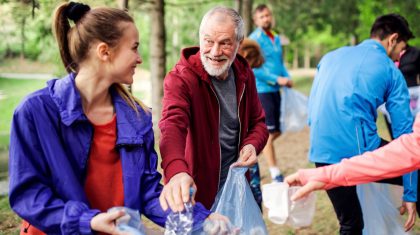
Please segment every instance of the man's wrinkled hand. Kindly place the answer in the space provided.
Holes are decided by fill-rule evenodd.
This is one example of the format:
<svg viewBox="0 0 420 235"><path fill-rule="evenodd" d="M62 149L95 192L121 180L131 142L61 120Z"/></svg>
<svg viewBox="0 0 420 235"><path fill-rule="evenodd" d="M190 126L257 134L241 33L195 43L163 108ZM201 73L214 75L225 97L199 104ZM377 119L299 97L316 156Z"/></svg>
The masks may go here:
<svg viewBox="0 0 420 235"><path fill-rule="evenodd" d="M170 207L172 211L176 212L180 212L184 210L184 203L188 202L191 200L194 204L194 199L196 190L196 186L192 177L188 173L182 172L173 176L170 180L164 187L159 198L162 209L166 211ZM190 199L190 188L193 188L193 194Z"/></svg>
<svg viewBox="0 0 420 235"><path fill-rule="evenodd" d="M292 85L294 85L292 80L286 77L280 77L277 79L277 83L282 86L285 86L290 88L294 86Z"/></svg>
<svg viewBox="0 0 420 235"><path fill-rule="evenodd" d="M236 162L231 165L231 169L233 167L250 167L257 163L258 159L257 158L256 151L254 146L250 144L246 144L241 150L240 153L239 158Z"/></svg>

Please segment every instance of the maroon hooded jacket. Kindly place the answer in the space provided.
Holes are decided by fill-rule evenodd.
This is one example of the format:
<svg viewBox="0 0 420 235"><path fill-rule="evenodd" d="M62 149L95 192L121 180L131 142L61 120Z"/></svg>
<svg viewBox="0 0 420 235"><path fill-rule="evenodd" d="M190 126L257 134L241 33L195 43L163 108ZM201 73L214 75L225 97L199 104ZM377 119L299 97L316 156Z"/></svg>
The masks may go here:
<svg viewBox="0 0 420 235"><path fill-rule="evenodd" d="M220 113L218 99L210 79L201 62L199 48L194 47L184 49L180 60L164 79L164 92L162 112L162 117L159 123L159 127L161 131L160 144L160 151L162 158L162 167L164 171L165 181L167 182L177 173L185 172L192 176L197 186L196 201L200 202L210 210L217 194L220 177L221 159L221 150L219 142L219 129ZM244 58L238 55L232 65L236 81L236 89L240 127L239 134L240 138L238 152L244 145L253 144L258 154L266 144L268 133L265 123L265 115L257 94L254 74Z"/></svg>

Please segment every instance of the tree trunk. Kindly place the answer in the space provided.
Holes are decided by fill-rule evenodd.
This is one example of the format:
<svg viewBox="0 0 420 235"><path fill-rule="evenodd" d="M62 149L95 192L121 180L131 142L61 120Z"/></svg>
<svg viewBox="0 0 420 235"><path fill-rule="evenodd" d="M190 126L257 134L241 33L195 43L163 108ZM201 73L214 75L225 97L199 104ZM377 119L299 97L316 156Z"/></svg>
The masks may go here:
<svg viewBox="0 0 420 235"><path fill-rule="evenodd" d="M163 96L163 79L165 75L166 71L166 55L165 46L166 38L165 34L164 15L164 0L153 0L153 3L151 11L151 27L150 50L150 67L151 73L152 95L152 111L154 126L157 127L157 121L160 120L161 112L161 100ZM160 133L159 131L155 131L155 136L158 143Z"/></svg>
<svg viewBox="0 0 420 235"><path fill-rule="evenodd" d="M118 1L117 3L119 8L122 9L128 9L128 0L118 0Z"/></svg>
<svg viewBox="0 0 420 235"><path fill-rule="evenodd" d="M240 13L243 19L244 23L244 34L245 36L249 35L252 31L253 22L252 17L252 0L242 0L241 2L242 4Z"/></svg>
<svg viewBox="0 0 420 235"><path fill-rule="evenodd" d="M304 68L310 68L310 49L308 44L305 44L304 49Z"/></svg>
<svg viewBox="0 0 420 235"><path fill-rule="evenodd" d="M21 21L21 49L20 58L23 59L25 58L25 39L26 41L25 33L26 19L24 16Z"/></svg>
<svg viewBox="0 0 420 235"><path fill-rule="evenodd" d="M124 10L128 10L128 0L117 0L117 3L119 8ZM129 92L132 93L132 86L131 84L126 86Z"/></svg>
<svg viewBox="0 0 420 235"><path fill-rule="evenodd" d="M298 57L298 46L296 45L293 52L293 66L292 64L293 69L298 69L298 65L299 67L298 62L299 58Z"/></svg>
<svg viewBox="0 0 420 235"><path fill-rule="evenodd" d="M239 13L241 13L242 9L242 2L244 1L240 0L235 0L234 3L234 9Z"/></svg>
<svg viewBox="0 0 420 235"><path fill-rule="evenodd" d="M240 14L243 19L244 23L244 33L245 37L249 35L251 33L253 24L252 15L252 0L235 0L234 3L234 9Z"/></svg>

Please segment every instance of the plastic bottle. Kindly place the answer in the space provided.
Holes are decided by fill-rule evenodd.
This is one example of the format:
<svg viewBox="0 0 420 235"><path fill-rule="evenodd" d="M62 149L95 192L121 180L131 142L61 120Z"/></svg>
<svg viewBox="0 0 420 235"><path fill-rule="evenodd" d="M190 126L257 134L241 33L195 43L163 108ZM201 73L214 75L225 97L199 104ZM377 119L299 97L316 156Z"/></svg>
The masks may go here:
<svg viewBox="0 0 420 235"><path fill-rule="evenodd" d="M171 212L168 216L165 225L165 235L179 235L177 234L189 235L192 233L193 227L193 206L190 199L190 201L186 203L184 203L184 210L181 212ZM191 198L194 191L193 187L190 190L190 198Z"/></svg>

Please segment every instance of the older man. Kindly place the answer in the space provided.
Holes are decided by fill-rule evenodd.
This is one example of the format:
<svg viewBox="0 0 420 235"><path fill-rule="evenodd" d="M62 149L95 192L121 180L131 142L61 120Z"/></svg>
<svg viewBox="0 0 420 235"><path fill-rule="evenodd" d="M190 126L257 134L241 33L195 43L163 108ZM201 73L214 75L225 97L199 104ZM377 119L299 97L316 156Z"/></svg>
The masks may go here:
<svg viewBox="0 0 420 235"><path fill-rule="evenodd" d="M200 47L185 48L182 52L181 58L164 80L164 90L162 118L159 124L161 132L160 149L166 184L161 195L161 203L164 210L169 206L174 211L182 211L184 202L190 200L189 192L190 187L196 188L195 200L201 202L208 208L212 206L217 192L223 187L230 165L248 167L254 165L257 161L257 154L263 149L268 137L264 114L257 93L253 74L245 59L237 55L238 48L244 37L242 20L238 13L232 9L223 7L216 7L207 12L202 20L199 31Z"/></svg>

